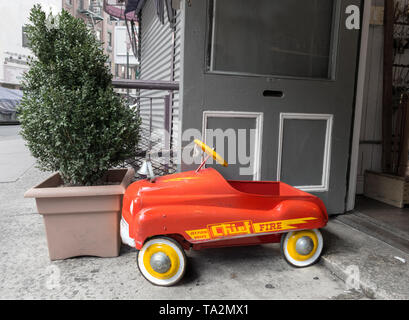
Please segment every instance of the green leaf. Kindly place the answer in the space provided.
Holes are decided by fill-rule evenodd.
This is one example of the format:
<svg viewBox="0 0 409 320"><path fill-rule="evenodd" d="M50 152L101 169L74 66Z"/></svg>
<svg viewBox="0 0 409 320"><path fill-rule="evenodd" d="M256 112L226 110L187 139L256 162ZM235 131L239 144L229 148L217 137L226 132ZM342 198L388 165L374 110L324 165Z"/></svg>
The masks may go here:
<svg viewBox="0 0 409 320"><path fill-rule="evenodd" d="M42 10L40 5L36 5L31 9L29 22L26 27L30 48L35 55L30 61L30 70L24 74L22 83L24 94L19 108L22 130L21 134L26 141L29 148L42 170L59 171L66 183L89 185L97 183L108 169L133 156L136 152L139 134L140 119L136 113L130 109L113 89L111 81L112 77L108 68L105 64L106 58L95 35L89 31L83 20L74 17L64 10L57 16L48 15ZM49 21L56 21L53 28L47 27Z"/></svg>

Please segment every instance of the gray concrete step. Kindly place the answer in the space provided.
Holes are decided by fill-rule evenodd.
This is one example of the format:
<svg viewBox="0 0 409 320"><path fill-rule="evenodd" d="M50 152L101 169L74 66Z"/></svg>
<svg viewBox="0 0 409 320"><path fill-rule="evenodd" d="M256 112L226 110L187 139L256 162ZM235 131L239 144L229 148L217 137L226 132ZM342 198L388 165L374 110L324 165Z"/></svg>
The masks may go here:
<svg viewBox="0 0 409 320"><path fill-rule="evenodd" d="M368 298L383 299L409 299L409 254L375 237L360 231L346 224L337 217L330 220L327 226L322 231L325 243L321 263L346 282L346 286L350 289L362 290Z"/></svg>
<svg viewBox="0 0 409 320"><path fill-rule="evenodd" d="M375 219L362 213L356 211L350 214L340 215L336 217L337 220L354 228L360 231L372 236L385 242L403 251L409 255L409 233L406 232L393 227L390 225L377 219Z"/></svg>

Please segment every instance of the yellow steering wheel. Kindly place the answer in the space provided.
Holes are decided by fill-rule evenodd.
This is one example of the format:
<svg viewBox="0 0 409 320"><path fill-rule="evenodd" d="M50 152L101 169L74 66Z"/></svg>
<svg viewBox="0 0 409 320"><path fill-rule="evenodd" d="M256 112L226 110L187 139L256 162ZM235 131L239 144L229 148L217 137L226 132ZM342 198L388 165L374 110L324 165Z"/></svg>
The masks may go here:
<svg viewBox="0 0 409 320"><path fill-rule="evenodd" d="M206 153L219 163L225 167L228 167L228 163L215 151L207 145L201 141L197 139L195 139L194 142Z"/></svg>

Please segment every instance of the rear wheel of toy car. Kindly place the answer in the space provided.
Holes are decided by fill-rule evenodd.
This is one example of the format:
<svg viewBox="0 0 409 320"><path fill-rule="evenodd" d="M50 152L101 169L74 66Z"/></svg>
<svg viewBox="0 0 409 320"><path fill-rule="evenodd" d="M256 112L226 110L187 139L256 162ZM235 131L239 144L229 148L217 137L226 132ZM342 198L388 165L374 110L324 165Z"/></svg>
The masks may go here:
<svg viewBox="0 0 409 320"><path fill-rule="evenodd" d="M137 259L139 270L146 279L152 283L159 286L171 286L177 283L183 277L186 266L186 256L184 250L177 241L167 237L157 237L146 242L138 253Z"/></svg>
<svg viewBox="0 0 409 320"><path fill-rule="evenodd" d="M321 234L318 229L308 230L296 231L290 232L282 236L281 241L281 250L284 257L287 262L291 265L297 267L306 267L311 265L315 263L319 258L321 254L323 246L323 239Z"/></svg>

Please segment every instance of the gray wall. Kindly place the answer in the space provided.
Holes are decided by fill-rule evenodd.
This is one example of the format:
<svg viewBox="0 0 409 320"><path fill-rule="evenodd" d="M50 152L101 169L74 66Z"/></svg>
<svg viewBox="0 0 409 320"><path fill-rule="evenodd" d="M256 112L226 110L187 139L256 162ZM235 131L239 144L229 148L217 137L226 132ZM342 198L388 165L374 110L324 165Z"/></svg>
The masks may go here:
<svg viewBox="0 0 409 320"><path fill-rule="evenodd" d="M371 23L369 33L367 60L362 117L360 140L357 185L356 194L362 194L364 186L364 174L366 170L381 171L382 151L382 146L380 143L382 139L382 105L383 83L383 60L384 26L382 25ZM404 55L397 56L400 64L409 64L409 55L407 51ZM372 6L384 7L384 0L372 0ZM404 5L404 0L394 1Z"/></svg>
<svg viewBox="0 0 409 320"><path fill-rule="evenodd" d="M360 141L357 185L356 194L363 194L364 176L365 170L370 170L381 171L382 144L362 143L365 141L382 141L382 116L383 62L383 25L376 25L370 24L369 34L365 83L364 91L364 95ZM371 5L376 5L383 6L383 0L373 0Z"/></svg>

